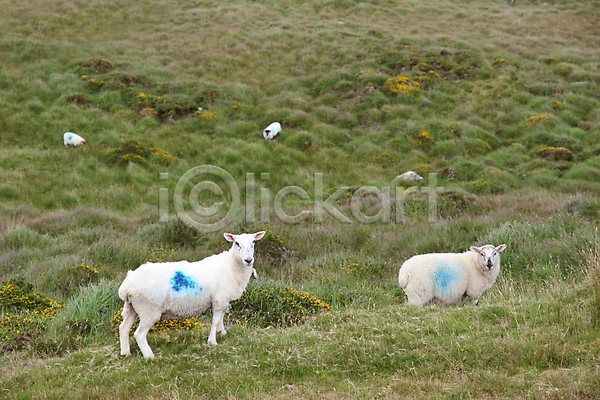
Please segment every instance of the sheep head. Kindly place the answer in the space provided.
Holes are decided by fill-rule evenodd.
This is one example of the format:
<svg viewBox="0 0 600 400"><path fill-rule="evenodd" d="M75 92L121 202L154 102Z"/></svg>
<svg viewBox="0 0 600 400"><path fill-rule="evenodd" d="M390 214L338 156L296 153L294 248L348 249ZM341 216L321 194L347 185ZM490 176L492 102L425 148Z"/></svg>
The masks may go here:
<svg viewBox="0 0 600 400"><path fill-rule="evenodd" d="M241 261L244 266L252 267L254 260L254 245L255 241L261 239L265 235L266 231L263 231L252 234L245 234L235 235L228 233L223 233L226 240L233 243L232 249L234 256Z"/></svg>
<svg viewBox="0 0 600 400"><path fill-rule="evenodd" d="M492 245L485 245L481 247L472 246L470 249L471 251L480 255L482 264L490 271L494 266L499 264L499 253L503 251L507 247L506 243L496 247Z"/></svg>

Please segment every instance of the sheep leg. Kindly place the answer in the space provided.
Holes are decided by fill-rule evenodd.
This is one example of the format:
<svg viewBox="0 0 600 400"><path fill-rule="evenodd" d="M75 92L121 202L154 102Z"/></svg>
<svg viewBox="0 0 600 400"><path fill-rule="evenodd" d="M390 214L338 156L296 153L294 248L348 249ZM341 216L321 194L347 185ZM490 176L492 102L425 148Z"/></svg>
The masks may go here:
<svg viewBox="0 0 600 400"><path fill-rule="evenodd" d="M465 292L461 298L461 299L458 305L459 307L463 307L467 298L468 298L468 296Z"/></svg>
<svg viewBox="0 0 600 400"><path fill-rule="evenodd" d="M227 333L227 332L224 327L224 323L223 322L225 314L229 311L230 307L229 303L226 308L224 310L222 315L218 326L217 327L217 332L218 332L223 335L226 335Z"/></svg>
<svg viewBox="0 0 600 400"><path fill-rule="evenodd" d="M218 332L223 335L226 335L227 333L227 332L224 327L223 318L224 320L225 311L223 312L217 327L217 332Z"/></svg>
<svg viewBox="0 0 600 400"><path fill-rule="evenodd" d="M215 310L213 307L213 315L210 333L208 339L208 343L213 345L217 345L216 338L216 332L218 327L223 324L222 319L223 321L223 317L225 310Z"/></svg>
<svg viewBox="0 0 600 400"><path fill-rule="evenodd" d="M130 330L137 316L137 314L133 308L130 302L126 301L123 308L122 314L123 320L119 327L120 337L121 355L126 356L130 355L130 351L129 336Z"/></svg>
<svg viewBox="0 0 600 400"><path fill-rule="evenodd" d="M145 358L154 358L153 353L147 342L147 338L146 337L148 332L152 327L160 318L162 314L159 310L154 310L147 314L140 314L140 323L137 329L134 334L134 336L142 353Z"/></svg>

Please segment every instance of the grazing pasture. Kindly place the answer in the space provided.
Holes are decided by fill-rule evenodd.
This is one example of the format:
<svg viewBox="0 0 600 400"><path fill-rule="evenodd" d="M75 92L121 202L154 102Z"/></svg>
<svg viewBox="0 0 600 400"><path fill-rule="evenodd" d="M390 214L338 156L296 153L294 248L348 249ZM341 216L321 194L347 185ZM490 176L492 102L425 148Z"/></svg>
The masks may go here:
<svg viewBox="0 0 600 400"><path fill-rule="evenodd" d="M137 1L0 0L0 351L0 399L359 398L504 398L575 399L600 397L600 234L600 10L596 1L382 0ZM254 250L256 276L224 317L229 335L219 337L219 346L207 345L211 316L157 322L146 336L156 358L145 360L132 341L132 357L121 358L118 335L122 303L116 293L127 272L144 263L202 259L230 248L222 232L256 232L267 231ZM410 307L396 275L404 261L419 253L460 252L489 243L505 245L499 277L475 305ZM65 148L63 133L76 131L86 145ZM272 140L263 139L263 129L278 120L282 131ZM416 182L395 178L409 170L425 178ZM201 172L213 179L199 186Z"/></svg>

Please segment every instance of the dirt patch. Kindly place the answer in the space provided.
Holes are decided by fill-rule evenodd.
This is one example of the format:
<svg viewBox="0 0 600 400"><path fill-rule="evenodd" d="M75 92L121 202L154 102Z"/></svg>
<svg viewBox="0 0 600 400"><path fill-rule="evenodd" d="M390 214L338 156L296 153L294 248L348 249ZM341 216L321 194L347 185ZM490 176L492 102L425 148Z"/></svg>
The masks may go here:
<svg viewBox="0 0 600 400"><path fill-rule="evenodd" d="M109 59L105 58L92 58L94 59L89 59L84 65L85 68L88 68L96 70L96 71L111 70L114 68L113 64Z"/></svg>
<svg viewBox="0 0 600 400"><path fill-rule="evenodd" d="M451 168L446 168L444 169L438 169L437 172L438 174L448 181L456 179L458 175L457 171Z"/></svg>
<svg viewBox="0 0 600 400"><path fill-rule="evenodd" d="M162 121L172 122L176 119L188 116L196 110L192 106L171 105L167 106L159 107L157 110L156 109L158 118Z"/></svg>
<svg viewBox="0 0 600 400"><path fill-rule="evenodd" d="M90 101L88 99L81 95L74 95L68 99L68 102L72 104L76 105L80 107L85 107L89 105Z"/></svg>
<svg viewBox="0 0 600 400"><path fill-rule="evenodd" d="M557 160L571 161L573 160L573 156L572 152L568 149L563 147L545 147L536 151L536 154L541 157L545 158L548 160Z"/></svg>
<svg viewBox="0 0 600 400"><path fill-rule="evenodd" d="M31 350L32 348L30 342L34 341L38 336L38 332L34 331L26 331L21 334L9 342L2 345L2 352L11 351L24 350L22 349Z"/></svg>

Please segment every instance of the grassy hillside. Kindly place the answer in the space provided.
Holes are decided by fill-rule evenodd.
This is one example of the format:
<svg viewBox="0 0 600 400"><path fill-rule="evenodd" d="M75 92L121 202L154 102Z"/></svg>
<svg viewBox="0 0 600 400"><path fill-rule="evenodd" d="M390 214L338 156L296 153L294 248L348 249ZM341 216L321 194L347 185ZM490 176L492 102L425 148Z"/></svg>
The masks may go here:
<svg viewBox="0 0 600 400"><path fill-rule="evenodd" d="M2 398L407 398L594 398L600 396L599 374L600 271L598 266L600 201L600 10L596 1L429 1L209 1L75 2L26 0L18 2L0 1L0 275L0 389ZM221 232L262 229L269 233L257 246L258 280L252 280L245 297L233 305L228 321L229 335L215 348L206 345L209 319L205 316L176 326L165 324L148 336L157 360L143 360L134 342L130 359L118 358L116 288L127 272L145 261L193 260L228 248ZM402 261L417 253L463 250L484 243L507 244L498 283L483 296L477 308L408 307L395 278ZM231 225L215 232L197 231L176 218L174 192L182 188L184 212L200 220L189 196L196 182L177 186L186 171L201 165L218 166L232 176L244 202L252 198L257 208L253 219L235 214ZM352 214L353 206L369 217L381 210L380 201L356 190L364 186L382 187L419 187L405 198L403 219L397 203L391 206L391 223L360 224ZM308 210L311 217L295 225L261 214L260 204L274 206L275 195L287 185L302 188L309 198L286 197L282 207L289 216ZM317 173L322 173L324 200L341 187L349 187L333 204L353 223L343 224L328 212L321 223L315 220ZM428 223L428 173L437 174L436 223ZM69 130L86 138L86 146L65 149L61 135ZM284 129L272 143L262 139L262 129L278 120ZM417 184L393 178L410 169L427 178ZM197 201L205 207L223 199L204 190ZM223 180L217 180L228 206L234 200ZM210 222L225 217L225 206ZM253 173L254 187L245 185Z"/></svg>

